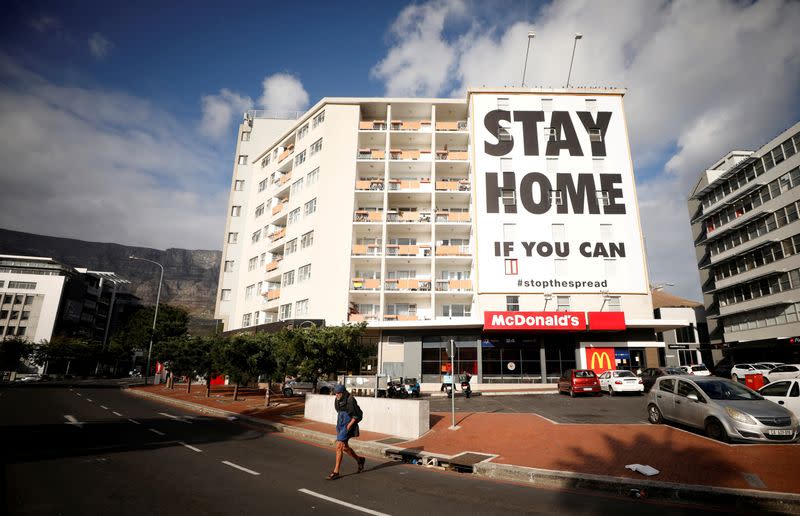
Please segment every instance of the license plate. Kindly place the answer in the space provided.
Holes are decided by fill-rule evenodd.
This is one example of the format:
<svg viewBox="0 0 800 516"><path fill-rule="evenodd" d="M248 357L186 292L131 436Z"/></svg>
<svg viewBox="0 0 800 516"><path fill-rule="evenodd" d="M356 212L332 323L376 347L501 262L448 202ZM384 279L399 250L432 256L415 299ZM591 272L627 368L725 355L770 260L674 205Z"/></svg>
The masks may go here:
<svg viewBox="0 0 800 516"><path fill-rule="evenodd" d="M777 429L773 430L769 430L766 432L770 435L792 435L792 432L793 433L791 429Z"/></svg>
<svg viewBox="0 0 800 516"><path fill-rule="evenodd" d="M586 391L590 391L594 389L591 387L584 387L583 390Z"/></svg>

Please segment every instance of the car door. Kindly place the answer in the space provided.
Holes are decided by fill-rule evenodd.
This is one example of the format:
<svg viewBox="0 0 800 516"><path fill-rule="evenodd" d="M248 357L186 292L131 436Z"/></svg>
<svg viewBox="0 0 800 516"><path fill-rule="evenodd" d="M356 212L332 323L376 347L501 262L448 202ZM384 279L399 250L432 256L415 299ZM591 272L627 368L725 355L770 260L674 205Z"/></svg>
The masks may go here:
<svg viewBox="0 0 800 516"><path fill-rule="evenodd" d="M704 422L706 411L706 400L702 393L691 382L679 379L674 400L674 412L676 420L690 426L701 428L704 426ZM697 398L697 400L691 400L688 396L693 393Z"/></svg>
<svg viewBox="0 0 800 516"><path fill-rule="evenodd" d="M791 380L784 380L780 381L776 381L771 383L759 390L759 393L766 399L770 401L783 406L788 409L787 403L790 389L791 389L794 382Z"/></svg>
<svg viewBox="0 0 800 516"><path fill-rule="evenodd" d="M800 380L796 379L792 381L792 386L790 389L789 394L784 406L795 414L796 417L800 418Z"/></svg>
<svg viewBox="0 0 800 516"><path fill-rule="evenodd" d="M655 397L656 399L656 403L661 411L664 418L672 420L675 420L674 411L674 390L676 382L674 378L663 378L653 384L653 387L656 391Z"/></svg>
<svg viewBox="0 0 800 516"><path fill-rule="evenodd" d="M773 382L781 380L791 378L792 376L790 369L791 366L782 365L775 368L770 371L767 376L770 382Z"/></svg>
<svg viewBox="0 0 800 516"><path fill-rule="evenodd" d="M600 383L601 389L602 390L604 390L609 389L610 377L611 374L610 371L607 371L603 373L598 377Z"/></svg>
<svg viewBox="0 0 800 516"><path fill-rule="evenodd" d="M656 378L654 374L654 369L650 368L651 369L645 369L641 376L643 383L645 391L648 392L652 389Z"/></svg>

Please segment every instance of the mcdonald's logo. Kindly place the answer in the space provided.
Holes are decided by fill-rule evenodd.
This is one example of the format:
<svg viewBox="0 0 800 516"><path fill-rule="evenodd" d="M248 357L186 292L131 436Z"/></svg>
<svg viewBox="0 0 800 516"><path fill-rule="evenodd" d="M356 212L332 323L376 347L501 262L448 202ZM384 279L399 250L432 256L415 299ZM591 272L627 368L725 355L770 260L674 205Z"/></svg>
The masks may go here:
<svg viewBox="0 0 800 516"><path fill-rule="evenodd" d="M589 368L597 373L601 373L614 368L613 363L614 352L613 348L594 348L589 350Z"/></svg>

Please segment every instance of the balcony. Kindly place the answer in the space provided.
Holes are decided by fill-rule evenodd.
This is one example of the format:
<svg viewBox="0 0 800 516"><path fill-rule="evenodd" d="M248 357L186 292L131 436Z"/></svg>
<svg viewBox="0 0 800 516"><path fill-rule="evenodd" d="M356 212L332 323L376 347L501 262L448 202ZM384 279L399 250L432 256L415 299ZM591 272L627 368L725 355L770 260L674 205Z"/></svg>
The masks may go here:
<svg viewBox="0 0 800 516"><path fill-rule="evenodd" d="M280 163L294 152L294 144L290 144L279 156L278 159L278 163Z"/></svg>
<svg viewBox="0 0 800 516"><path fill-rule="evenodd" d="M374 120L370 121L359 121L359 130L366 131L381 131L386 130L387 125L385 120Z"/></svg>
<svg viewBox="0 0 800 516"><path fill-rule="evenodd" d="M387 212L387 221L394 223L419 223L417 222L428 223L431 221L430 212L404 211L399 212L391 210Z"/></svg>
<svg viewBox="0 0 800 516"><path fill-rule="evenodd" d="M383 212L381 211L355 210L353 220L355 222L367 223L372 222L381 222L383 219Z"/></svg>
<svg viewBox="0 0 800 516"><path fill-rule="evenodd" d="M436 223L467 223L471 222L471 217L469 212L445 212L437 211L435 219Z"/></svg>
<svg viewBox="0 0 800 516"><path fill-rule="evenodd" d="M430 150L424 149L390 149L390 160L419 161L431 161L431 155Z"/></svg>
<svg viewBox="0 0 800 516"><path fill-rule="evenodd" d="M365 191L365 190L376 191L380 191L384 190L384 183L383 179L374 178L372 179L360 179L356 181L356 190Z"/></svg>
<svg viewBox="0 0 800 516"><path fill-rule="evenodd" d="M375 321L379 320L379 314L375 313L370 313L366 314L348 314L348 321L352 322Z"/></svg>
<svg viewBox="0 0 800 516"><path fill-rule="evenodd" d="M384 316L384 320L390 321L394 320L399 321L414 321L418 320L418 316L415 314L409 313L407 314L388 314Z"/></svg>
<svg viewBox="0 0 800 516"><path fill-rule="evenodd" d="M436 292L472 292L472 283L470 279L456 280L436 280Z"/></svg>
<svg viewBox="0 0 800 516"><path fill-rule="evenodd" d="M279 299L280 295L280 289L271 289L273 290L268 290L266 294L267 301L270 301L274 300Z"/></svg>
<svg viewBox="0 0 800 516"><path fill-rule="evenodd" d="M381 256L381 244L356 244L352 246L352 256Z"/></svg>
<svg viewBox="0 0 800 516"><path fill-rule="evenodd" d="M280 266L280 261L281 263L282 259L278 259L270 262L266 265L266 271L269 272L275 270Z"/></svg>
<svg viewBox="0 0 800 516"><path fill-rule="evenodd" d="M393 131L412 131L431 132L431 120L392 120L389 128Z"/></svg>
<svg viewBox="0 0 800 516"><path fill-rule="evenodd" d="M357 159L366 160L383 160L385 157L385 150L381 149L375 149L366 148L358 150Z"/></svg>
<svg viewBox="0 0 800 516"><path fill-rule="evenodd" d="M470 191L471 187L469 180L463 179L450 179L448 180L436 181L435 186L436 191L463 191L467 192Z"/></svg>
<svg viewBox="0 0 800 516"><path fill-rule="evenodd" d="M440 149L436 151L436 160L461 161L468 160L468 150L454 150Z"/></svg>
<svg viewBox="0 0 800 516"><path fill-rule="evenodd" d="M468 125L466 120L460 121L436 121L436 131L464 131L468 130Z"/></svg>
<svg viewBox="0 0 800 516"><path fill-rule="evenodd" d="M380 290L380 279L374 279L370 278L366 279L362 278L352 278L351 283L351 290Z"/></svg>
<svg viewBox="0 0 800 516"><path fill-rule="evenodd" d="M272 208L272 214L273 216L281 212L286 204L288 204L288 200L281 202Z"/></svg>
<svg viewBox="0 0 800 516"><path fill-rule="evenodd" d="M442 245L436 247L436 256L471 256L471 251L470 246L464 245Z"/></svg>
<svg viewBox="0 0 800 516"><path fill-rule="evenodd" d="M430 178L420 178L418 179L389 179L389 191L398 191L421 190L425 190L429 191L430 187Z"/></svg>
<svg viewBox="0 0 800 516"><path fill-rule="evenodd" d="M281 239L285 237L286 231L285 227L279 230L274 232L269 235L271 242L274 242Z"/></svg>
<svg viewBox="0 0 800 516"><path fill-rule="evenodd" d="M292 173L286 173L281 176L278 182L281 187L290 181L292 177Z"/></svg>
<svg viewBox="0 0 800 516"><path fill-rule="evenodd" d="M406 245L386 244L386 256L391 257L398 257L402 256L409 257L427 257L431 256L431 249L429 244L411 245Z"/></svg>
<svg viewBox="0 0 800 516"><path fill-rule="evenodd" d="M431 279L385 279L385 289L388 291L431 291Z"/></svg>

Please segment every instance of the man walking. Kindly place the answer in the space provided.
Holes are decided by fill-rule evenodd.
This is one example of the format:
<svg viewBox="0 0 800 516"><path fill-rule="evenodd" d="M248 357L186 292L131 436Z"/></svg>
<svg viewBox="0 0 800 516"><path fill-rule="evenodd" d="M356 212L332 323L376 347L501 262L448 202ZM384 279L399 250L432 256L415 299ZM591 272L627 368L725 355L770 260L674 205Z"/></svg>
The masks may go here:
<svg viewBox="0 0 800 516"><path fill-rule="evenodd" d="M365 458L358 456L354 450L350 448L348 443L350 438L360 436L359 431L358 422L363 419L363 414L354 397L348 392L347 392L342 384L338 384L334 387L335 399L335 409L337 412L337 419L336 456L335 465L333 471L327 476L327 480L334 480L340 478L340 468L344 453L346 453L355 459L358 465L358 473L363 471L365 464Z"/></svg>

